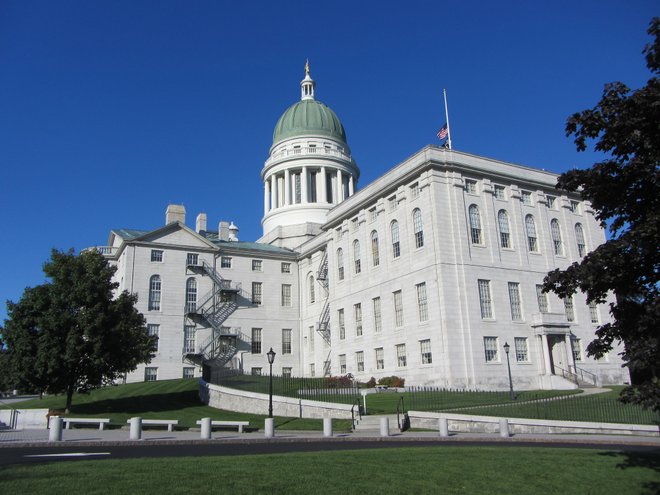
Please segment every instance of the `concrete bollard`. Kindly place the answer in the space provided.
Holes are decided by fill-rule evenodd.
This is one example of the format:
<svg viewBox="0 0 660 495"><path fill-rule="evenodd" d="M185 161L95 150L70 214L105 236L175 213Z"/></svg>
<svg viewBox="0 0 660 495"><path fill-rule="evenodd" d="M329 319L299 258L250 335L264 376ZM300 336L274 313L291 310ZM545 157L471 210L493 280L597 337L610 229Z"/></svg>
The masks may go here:
<svg viewBox="0 0 660 495"><path fill-rule="evenodd" d="M438 422L439 433L441 437L448 437L449 435L448 422L447 418L440 418L439 417Z"/></svg>
<svg viewBox="0 0 660 495"><path fill-rule="evenodd" d="M385 417L384 418L380 418L380 436L385 437L389 436L389 418Z"/></svg>
<svg viewBox="0 0 660 495"><path fill-rule="evenodd" d="M270 438L274 437L275 430L274 425L274 418L266 418L265 421L265 436L266 438Z"/></svg>
<svg viewBox="0 0 660 495"><path fill-rule="evenodd" d="M509 425L508 420L507 418L500 418L499 425L500 436L504 438L506 438L510 437Z"/></svg>
<svg viewBox="0 0 660 495"><path fill-rule="evenodd" d="M333 418L323 418L323 429L324 437L333 437L332 419Z"/></svg>
<svg viewBox="0 0 660 495"><path fill-rule="evenodd" d="M202 418L201 423L201 439L206 439L208 440L212 438L211 418Z"/></svg>
<svg viewBox="0 0 660 495"><path fill-rule="evenodd" d="M62 435L63 419L58 416L50 417L50 421L49 442L57 442L62 441Z"/></svg>
<svg viewBox="0 0 660 495"><path fill-rule="evenodd" d="M142 417L131 417L130 420L130 427L129 440L140 440L142 432Z"/></svg>

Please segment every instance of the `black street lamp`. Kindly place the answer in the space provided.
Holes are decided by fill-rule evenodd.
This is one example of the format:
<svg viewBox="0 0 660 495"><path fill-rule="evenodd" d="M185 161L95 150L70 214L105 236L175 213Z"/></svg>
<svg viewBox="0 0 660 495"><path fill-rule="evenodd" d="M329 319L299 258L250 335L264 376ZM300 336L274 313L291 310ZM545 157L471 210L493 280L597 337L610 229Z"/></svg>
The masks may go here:
<svg viewBox="0 0 660 495"><path fill-rule="evenodd" d="M509 382L510 394L510 398L511 400L515 400L516 398L514 394L514 390L513 389L511 372L509 356L510 346L506 341L503 347L504 347L505 355L506 353L508 372Z"/></svg>
<svg viewBox="0 0 660 495"><path fill-rule="evenodd" d="M273 382L272 377L272 367L276 354L271 347L267 355L268 362L270 366L269 381L269 412L268 417L271 418L273 417L273 410L272 401L273 391L272 386Z"/></svg>

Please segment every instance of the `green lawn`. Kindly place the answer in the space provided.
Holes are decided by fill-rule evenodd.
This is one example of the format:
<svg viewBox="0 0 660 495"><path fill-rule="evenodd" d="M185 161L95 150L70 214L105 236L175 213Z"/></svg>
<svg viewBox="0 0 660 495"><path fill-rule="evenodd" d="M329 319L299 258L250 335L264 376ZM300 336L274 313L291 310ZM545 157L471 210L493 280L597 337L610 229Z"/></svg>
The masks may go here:
<svg viewBox="0 0 660 495"><path fill-rule="evenodd" d="M414 448L338 451L268 455L197 457L64 462L11 466L0 469L0 493L63 494L77 493L94 494L187 494L226 493L237 494L260 493L285 494L404 494L542 494L546 495L595 494L655 494L660 490L659 454L625 453L591 449L531 448L510 446L490 447L465 447L437 446Z"/></svg>

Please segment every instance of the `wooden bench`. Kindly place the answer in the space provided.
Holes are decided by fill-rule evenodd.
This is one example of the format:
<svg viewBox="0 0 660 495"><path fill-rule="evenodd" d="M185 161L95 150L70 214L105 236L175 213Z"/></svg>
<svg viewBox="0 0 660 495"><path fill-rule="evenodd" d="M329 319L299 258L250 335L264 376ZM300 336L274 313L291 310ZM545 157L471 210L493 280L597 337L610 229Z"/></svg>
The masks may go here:
<svg viewBox="0 0 660 495"><path fill-rule="evenodd" d="M238 428L238 433L243 433L243 427L249 426L249 421L226 421L212 420L211 423L212 428L214 427L233 426ZM201 425L202 421L196 421L197 425Z"/></svg>
<svg viewBox="0 0 660 495"><path fill-rule="evenodd" d="M104 430L104 426L110 423L110 419L106 418L62 418L66 429L70 429L72 424L99 424L99 430Z"/></svg>
<svg viewBox="0 0 660 495"><path fill-rule="evenodd" d="M142 419L141 423L144 426L167 426L168 431L172 432L174 426L178 425L178 420L151 419ZM130 419L126 422L130 424Z"/></svg>

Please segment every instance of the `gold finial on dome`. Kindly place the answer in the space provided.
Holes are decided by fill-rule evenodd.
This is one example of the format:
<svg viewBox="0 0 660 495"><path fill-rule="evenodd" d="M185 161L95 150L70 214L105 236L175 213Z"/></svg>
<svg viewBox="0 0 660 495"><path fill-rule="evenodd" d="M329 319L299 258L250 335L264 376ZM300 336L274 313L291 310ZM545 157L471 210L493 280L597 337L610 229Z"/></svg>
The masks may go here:
<svg viewBox="0 0 660 495"><path fill-rule="evenodd" d="M305 70L306 75L309 75L310 70L309 69L309 61L310 60L306 59Z"/></svg>

